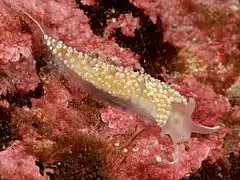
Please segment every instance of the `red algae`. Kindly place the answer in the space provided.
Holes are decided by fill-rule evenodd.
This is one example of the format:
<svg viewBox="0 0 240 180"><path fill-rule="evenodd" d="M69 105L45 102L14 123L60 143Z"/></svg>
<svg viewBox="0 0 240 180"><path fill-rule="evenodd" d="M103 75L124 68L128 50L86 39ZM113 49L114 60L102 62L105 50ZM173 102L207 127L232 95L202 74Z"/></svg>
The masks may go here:
<svg viewBox="0 0 240 180"><path fill-rule="evenodd" d="M1 2L0 22L1 26L0 45L0 88L1 92L0 143L0 156L1 160L0 179L56 179L79 178L92 179L96 178L105 179L161 179L172 180L179 179L196 171L197 176L206 166L220 166L221 158L234 165L237 156L228 156L232 151L236 154L239 149L239 115L238 92L233 90L239 75L238 70L238 62L239 48L237 48L238 38L236 22L237 18L236 2L231 3L220 1L203 2L199 1L154 1L124 0L121 5L114 1L97 0L93 1L56 1L21 1L21 7L46 26L52 33L68 44L82 52L92 54L107 62L121 65L135 70L139 69L144 70L155 77L171 83L172 87L188 98L193 97L197 103L193 115L193 121L211 126L220 125L220 132L205 136L193 134L189 141L181 145L183 154L179 165L171 166L162 164L160 159L170 159L173 150L172 143L169 137L160 135L161 129L153 123L146 124L143 119L125 110L110 106L94 101L76 76L71 74L48 53L42 44L35 25L25 16L10 9ZM19 0L14 3L19 4Z"/></svg>

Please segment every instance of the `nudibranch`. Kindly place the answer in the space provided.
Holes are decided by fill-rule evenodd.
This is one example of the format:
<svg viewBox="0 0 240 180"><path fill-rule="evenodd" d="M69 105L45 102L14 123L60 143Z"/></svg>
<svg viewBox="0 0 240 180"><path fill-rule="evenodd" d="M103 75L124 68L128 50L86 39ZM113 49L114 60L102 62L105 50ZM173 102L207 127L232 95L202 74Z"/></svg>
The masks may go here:
<svg viewBox="0 0 240 180"><path fill-rule="evenodd" d="M181 143L187 141L190 137L192 132L204 134L207 134L215 132L219 129L219 126L211 127L204 126L193 122L191 116L195 106L195 100L190 97L189 101L177 91L173 89L168 85L156 79L145 73L136 72L126 68L112 65L95 58L93 58L65 44L60 40L54 38L45 33L43 26L30 15L22 10L20 10L35 22L41 31L43 39L51 53L55 55L58 58L72 71L79 75L84 80L88 82L96 88L106 93L114 98L117 98L133 105L137 111L155 120L158 126L162 128L162 134L168 134L171 138L175 148L172 161L162 160L162 162L166 162L172 164L179 162L180 152L181 152L179 147Z"/></svg>

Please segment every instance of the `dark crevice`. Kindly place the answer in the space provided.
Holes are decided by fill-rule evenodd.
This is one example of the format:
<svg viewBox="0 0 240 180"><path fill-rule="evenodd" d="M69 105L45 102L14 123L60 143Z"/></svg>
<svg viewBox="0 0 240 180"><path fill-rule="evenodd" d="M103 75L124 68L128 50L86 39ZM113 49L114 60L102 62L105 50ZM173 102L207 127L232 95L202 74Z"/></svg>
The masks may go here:
<svg viewBox="0 0 240 180"><path fill-rule="evenodd" d="M31 32L31 28L29 27L28 23L27 23L22 19L20 19L21 25L21 30L20 28L21 32L25 33L26 32Z"/></svg>
<svg viewBox="0 0 240 180"><path fill-rule="evenodd" d="M35 99L41 98L44 94L44 83L41 76L41 68L47 65L47 61L45 61L45 56L40 53L33 53L33 55L36 61L36 65L35 67L37 72L38 78L39 76L40 83L38 83L34 90L18 90L18 89L14 92L7 91L6 95L1 95L1 100L5 100L10 104L11 108L17 107L21 107L26 106L30 108L32 107L31 97L32 98L37 98Z"/></svg>
<svg viewBox="0 0 240 180"><path fill-rule="evenodd" d="M35 164L39 167L39 171L42 176L44 176L44 166L42 162L40 161L36 161Z"/></svg>
<svg viewBox="0 0 240 180"><path fill-rule="evenodd" d="M197 171L191 174L190 175L190 176L182 178L181 180L238 180L240 176L240 151L239 154L235 155L233 154L235 153L230 153L230 154L227 160L218 160L214 163L212 164L207 160L203 161L202 164L201 168Z"/></svg>
<svg viewBox="0 0 240 180"><path fill-rule="evenodd" d="M48 65L49 61L49 57L47 56L50 56L45 53L43 53L35 51L33 53L34 60L35 58L36 64L35 68L37 72L38 77L39 76L41 76L40 74L42 70L42 68L46 67ZM41 78L40 79L41 81Z"/></svg>
<svg viewBox="0 0 240 180"><path fill-rule="evenodd" d="M11 145L11 141L17 139L22 139L16 136L17 134L18 128L11 124L11 117L10 113L7 109L0 106L0 151L2 151L6 149L7 147Z"/></svg>
<svg viewBox="0 0 240 180"><path fill-rule="evenodd" d="M35 90L29 90L28 92L24 91L11 92L7 91L6 95L3 95L1 96L2 100L6 100L12 107L19 107L28 106L30 109L32 106L31 98L39 98L43 96L44 92L43 83L38 83L37 88L36 86Z"/></svg>
<svg viewBox="0 0 240 180"><path fill-rule="evenodd" d="M11 139L11 133L12 135L11 128L10 124L11 118L8 112L2 107L0 107L0 151L4 150L8 144L8 143Z"/></svg>
<svg viewBox="0 0 240 180"><path fill-rule="evenodd" d="M107 20L119 17L119 14L132 13L133 17L137 17L141 19L140 20L139 28L135 30L135 33L133 37L124 35L120 27L115 29L111 36L108 38L114 38L120 47L126 48L130 48L132 51L140 56L140 63L147 73L163 81L163 79L159 75L163 70L165 68L169 74L170 73L178 68L174 66L179 49L169 42L164 41L164 31L159 16L155 25L149 17L150 16L145 15L143 10L136 7L127 0L97 0L95 5L85 5L79 0L75 0L79 4L79 8L84 11L85 15L89 18L89 24L93 33L99 36L102 36L107 25Z"/></svg>
<svg viewBox="0 0 240 180"><path fill-rule="evenodd" d="M28 94L27 94L29 98L36 98L37 99L42 97L44 93L44 84L42 83L38 83L38 86L36 87L34 91L30 90L29 90Z"/></svg>
<svg viewBox="0 0 240 180"><path fill-rule="evenodd" d="M121 1L113 0L100 0L96 1L96 5L85 5L80 1L82 0L76 0L77 4L79 4L79 8L83 10L85 15L88 16L89 20L89 24L93 32L97 35L98 35L102 36L107 25L107 20L113 18L118 18L120 14L124 14L127 13L132 12L135 17L139 16L143 16L143 11L137 8L127 0L119 0Z"/></svg>
<svg viewBox="0 0 240 180"><path fill-rule="evenodd" d="M41 82L37 84L36 88L33 90L23 91L25 90L20 90L16 89L15 91L7 91L6 94L1 94L0 96L0 100L4 102L4 100L8 102L10 106L9 108L4 108L0 106L0 151L4 150L11 145L11 142L16 139L21 140L22 138L19 134L19 126L11 122L11 114L17 106L18 107L22 108L24 106L31 108L32 106L31 98L41 98L44 94L44 84L42 80L40 79ZM0 78L6 78L9 76L8 75L4 73L0 73ZM38 64L37 62L36 69L38 69Z"/></svg>

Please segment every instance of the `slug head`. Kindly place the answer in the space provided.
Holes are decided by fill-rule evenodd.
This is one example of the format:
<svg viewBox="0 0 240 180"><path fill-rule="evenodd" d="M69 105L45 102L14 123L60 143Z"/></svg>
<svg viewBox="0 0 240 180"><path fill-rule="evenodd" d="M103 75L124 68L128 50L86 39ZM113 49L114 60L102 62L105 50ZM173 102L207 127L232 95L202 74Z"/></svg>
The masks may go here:
<svg viewBox="0 0 240 180"><path fill-rule="evenodd" d="M172 104L172 109L169 115L169 117L166 125L164 126L163 126L161 134L168 134L171 138L173 142L174 146L173 161L164 161L171 164L175 164L179 161L181 153L181 151L179 147L181 143L183 143L188 140L189 140L192 132L203 134L208 134L216 132L219 128L219 126L211 127L204 126L193 122L191 116L195 107L195 100L191 97L187 105L180 104L176 104L176 103Z"/></svg>

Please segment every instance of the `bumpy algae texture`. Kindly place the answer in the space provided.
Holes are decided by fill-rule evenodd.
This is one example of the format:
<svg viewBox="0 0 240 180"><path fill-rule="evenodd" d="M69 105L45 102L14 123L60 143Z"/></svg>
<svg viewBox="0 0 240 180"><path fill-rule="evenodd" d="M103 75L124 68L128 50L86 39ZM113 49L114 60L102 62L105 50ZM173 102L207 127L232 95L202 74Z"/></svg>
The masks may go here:
<svg viewBox="0 0 240 180"><path fill-rule="evenodd" d="M70 72L52 56L42 42L39 30L33 22L28 18L6 6L2 0L0 18L1 27L0 44L0 91L1 95L0 108L0 155L1 159L0 174L0 179L77 179L81 178L90 179L164 179L170 180L183 178L190 179L196 177L204 178L207 174L210 179L225 177L230 179L239 173L239 146L240 142L239 133L239 113L238 92L234 87L238 87L239 70L239 28L237 20L239 15L239 5L237 1L214 1L208 2L200 1L142 1L138 0L110 1L101 0L83 1L17 1L13 2L28 12L48 29L50 34L61 39L67 44L83 52L115 65L121 65L137 71L144 71L156 78L169 84L187 98L193 97L197 103L192 116L193 121L208 126L220 125L219 132L205 136L193 133L190 140L180 145L184 148L180 163L174 167L161 163L161 159L170 159L173 149L171 139L167 136L161 136L161 128L153 124L147 124L140 118L125 109L110 106L94 100L80 83L78 77ZM208 172L209 167L215 167L216 171ZM224 170L219 172L219 166Z"/></svg>

